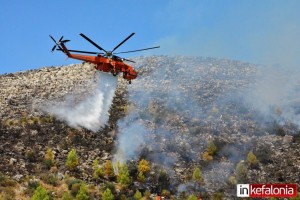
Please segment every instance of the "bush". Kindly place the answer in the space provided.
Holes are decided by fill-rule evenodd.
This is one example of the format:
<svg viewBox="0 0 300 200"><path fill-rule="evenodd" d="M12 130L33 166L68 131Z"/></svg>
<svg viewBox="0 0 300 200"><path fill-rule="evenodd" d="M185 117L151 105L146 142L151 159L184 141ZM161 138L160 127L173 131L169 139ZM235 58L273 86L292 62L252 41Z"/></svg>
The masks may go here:
<svg viewBox="0 0 300 200"><path fill-rule="evenodd" d="M160 190L167 189L169 188L170 184L170 178L166 171L163 171L163 170L159 173L158 178L158 185L160 189Z"/></svg>
<svg viewBox="0 0 300 200"><path fill-rule="evenodd" d="M237 183L243 183L247 182L247 174L248 170L246 166L245 165L244 161L240 161L236 166L235 172L235 176L237 181Z"/></svg>
<svg viewBox="0 0 300 200"><path fill-rule="evenodd" d="M106 160L106 162L104 166L104 170L105 176L108 176L106 177L110 178L114 176L114 171L113 166L110 160Z"/></svg>
<svg viewBox="0 0 300 200"><path fill-rule="evenodd" d="M44 163L47 168L48 169L50 169L53 165L54 167L55 161L55 157L51 148L47 148L46 153L44 157Z"/></svg>
<svg viewBox="0 0 300 200"><path fill-rule="evenodd" d="M114 200L114 196L111 191L110 189L106 189L103 193L102 196L102 200Z"/></svg>
<svg viewBox="0 0 300 200"><path fill-rule="evenodd" d="M212 200L222 200L223 198L223 194L219 192L215 193L214 193L212 197Z"/></svg>
<svg viewBox="0 0 300 200"><path fill-rule="evenodd" d="M216 146L213 142L214 141L209 140L211 141L208 141L207 150L208 154L212 156L215 155L216 151L217 151L217 147Z"/></svg>
<svg viewBox="0 0 300 200"><path fill-rule="evenodd" d="M205 161L209 161L213 160L213 156L211 155L206 151L202 154L203 161L204 160Z"/></svg>
<svg viewBox="0 0 300 200"><path fill-rule="evenodd" d="M150 172L150 166L147 160L143 159L139 162L138 167L138 171L144 173L142 174L146 174Z"/></svg>
<svg viewBox="0 0 300 200"><path fill-rule="evenodd" d="M140 191L138 190L137 189L134 195L134 197L136 200L140 200L142 197L142 195Z"/></svg>
<svg viewBox="0 0 300 200"><path fill-rule="evenodd" d="M76 196L76 199L79 200L90 200L90 198L88 190L86 185L85 184L81 184L79 191Z"/></svg>
<svg viewBox="0 0 300 200"><path fill-rule="evenodd" d="M16 182L8 177L4 175L0 172L0 186L7 187L11 187L9 186L14 187L16 184Z"/></svg>
<svg viewBox="0 0 300 200"><path fill-rule="evenodd" d="M145 177L143 173L141 172L139 172L138 175L137 180L140 182L144 182L145 181Z"/></svg>
<svg viewBox="0 0 300 200"><path fill-rule="evenodd" d="M31 200L50 200L50 198L46 190L41 186L39 186L35 191L33 196L32 196Z"/></svg>
<svg viewBox="0 0 300 200"><path fill-rule="evenodd" d="M198 167L194 170L193 174L192 179L196 182L200 184L203 184L204 180L203 181L202 173L199 167Z"/></svg>
<svg viewBox="0 0 300 200"><path fill-rule="evenodd" d="M54 186L58 186L59 185L59 181L57 177L53 174L47 174L42 176L42 180L46 183Z"/></svg>
<svg viewBox="0 0 300 200"><path fill-rule="evenodd" d="M10 187L5 187L7 188L2 188L0 191L2 191L3 195L2 198L3 196L3 200L15 200L16 194L14 188ZM1 200L1 195L0 198Z"/></svg>
<svg viewBox="0 0 300 200"><path fill-rule="evenodd" d="M197 200L197 197L193 194L189 196L188 199L189 200Z"/></svg>
<svg viewBox="0 0 300 200"><path fill-rule="evenodd" d="M103 172L101 167L99 166L99 162L96 158L93 163L93 172L94 170L93 174L93 178L96 179L98 179L101 175L102 177Z"/></svg>
<svg viewBox="0 0 300 200"><path fill-rule="evenodd" d="M69 192L64 192L63 197L62 195L62 200L73 200L73 198L70 194Z"/></svg>
<svg viewBox="0 0 300 200"><path fill-rule="evenodd" d="M110 182L106 182L106 183L101 184L101 190L104 191L108 189L112 192L114 193L115 191L115 184L114 184Z"/></svg>
<svg viewBox="0 0 300 200"><path fill-rule="evenodd" d="M121 164L121 165L118 170L119 170L117 178L118 183L119 183L124 186L126 186L130 185L131 181L131 177L130 177L128 169L126 165L126 163L125 163Z"/></svg>
<svg viewBox="0 0 300 200"><path fill-rule="evenodd" d="M68 154L66 163L66 167L70 170L72 171L76 169L76 168L79 164L79 160L75 149L72 149Z"/></svg>
<svg viewBox="0 0 300 200"><path fill-rule="evenodd" d="M250 166L254 167L258 165L258 161L256 156L254 155L252 151L250 151L247 156L247 162Z"/></svg>

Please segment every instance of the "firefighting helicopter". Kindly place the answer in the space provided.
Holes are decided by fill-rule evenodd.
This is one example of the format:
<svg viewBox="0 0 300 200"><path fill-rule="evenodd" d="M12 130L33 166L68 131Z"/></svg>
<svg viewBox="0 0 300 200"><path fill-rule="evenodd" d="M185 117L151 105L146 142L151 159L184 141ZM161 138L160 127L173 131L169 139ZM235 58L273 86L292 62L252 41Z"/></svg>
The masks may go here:
<svg viewBox="0 0 300 200"><path fill-rule="evenodd" d="M80 37L81 36L97 48L103 52L93 52L89 51L71 50L66 48L65 43L71 40L63 40L63 36L57 41L49 34L50 38L56 43L52 49L52 53L55 50L61 51L66 54L70 58L76 59L96 64L95 69L106 72L111 72L115 76L119 74L120 72L123 73L123 78L127 80L131 85L131 81L137 77L137 73L132 66L123 62L123 61L132 62L134 63L134 61L117 56L114 54L119 54L135 52L159 48L160 46L128 51L119 52L115 53L113 52L116 50L136 33L132 33L126 38L116 46L114 47L112 51L108 51L104 49L97 44L85 35L82 33L80 33ZM97 56L83 55L85 54L95 54ZM81 53L85 53L83 54L73 54L70 52Z"/></svg>

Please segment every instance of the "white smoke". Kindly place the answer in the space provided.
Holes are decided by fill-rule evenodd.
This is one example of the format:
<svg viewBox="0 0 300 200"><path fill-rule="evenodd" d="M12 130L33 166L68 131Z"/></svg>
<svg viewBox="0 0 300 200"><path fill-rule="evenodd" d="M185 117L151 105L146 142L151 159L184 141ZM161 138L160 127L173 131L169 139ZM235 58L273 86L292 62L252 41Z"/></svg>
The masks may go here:
<svg viewBox="0 0 300 200"><path fill-rule="evenodd" d="M247 92L246 98L246 102L250 105L252 109L259 111L262 115L266 121L270 121L275 120L281 124L289 123L293 123L300 126L299 119L300 121L299 105L300 101L299 96L299 85L300 87L299 77L300 73L299 70L287 70L282 68L274 67L268 67L260 72L254 85Z"/></svg>
<svg viewBox="0 0 300 200"><path fill-rule="evenodd" d="M94 92L90 96L86 97L83 101L79 103L74 105L70 100L66 99L66 101L62 103L56 102L52 102L47 106L42 109L47 112L52 114L58 118L67 122L71 126L76 128L83 127L92 131L95 132L97 131L107 123L109 118L109 109L112 103L113 98L117 87L117 77L114 77L110 74L105 73L97 72L97 78L98 84Z"/></svg>

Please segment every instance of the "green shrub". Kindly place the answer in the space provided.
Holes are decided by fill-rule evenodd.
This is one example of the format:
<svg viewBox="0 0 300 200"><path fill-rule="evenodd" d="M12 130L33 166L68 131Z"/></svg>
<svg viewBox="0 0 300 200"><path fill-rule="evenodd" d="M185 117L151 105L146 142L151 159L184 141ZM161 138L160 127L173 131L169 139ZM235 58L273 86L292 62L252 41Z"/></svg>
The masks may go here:
<svg viewBox="0 0 300 200"><path fill-rule="evenodd" d="M139 162L138 167L138 171L144 173L142 174L146 174L150 172L150 166L148 161L144 159L143 159Z"/></svg>
<svg viewBox="0 0 300 200"><path fill-rule="evenodd" d="M204 180L203 181L202 173L199 167L195 168L195 169L193 173L192 179L196 182L200 184L203 184Z"/></svg>
<svg viewBox="0 0 300 200"><path fill-rule="evenodd" d="M62 200L73 200L73 198L70 194L69 192L64 192L63 197L62 195Z"/></svg>
<svg viewBox="0 0 300 200"><path fill-rule="evenodd" d="M102 200L114 200L114 196L111 191L110 189L106 189L103 193L102 196Z"/></svg>
<svg viewBox="0 0 300 200"><path fill-rule="evenodd" d="M44 162L45 166L49 169L53 166L54 166L55 162L55 157L51 148L47 148L44 158Z"/></svg>
<svg viewBox="0 0 300 200"><path fill-rule="evenodd" d="M46 174L42 176L41 179L46 183L54 186L58 186L59 185L59 181L57 177L53 174Z"/></svg>
<svg viewBox="0 0 300 200"><path fill-rule="evenodd" d="M136 200L140 200L142 197L142 193L138 190L137 189L134 195L134 197Z"/></svg>
<svg viewBox="0 0 300 200"><path fill-rule="evenodd" d="M79 164L79 160L75 149L71 149L71 150L68 154L66 163L66 167L70 170L72 171L76 169L76 168Z"/></svg>
<svg viewBox="0 0 300 200"><path fill-rule="evenodd" d="M118 183L119 183L124 186L126 186L130 185L131 181L131 177L130 177L128 169L125 163L123 163L119 168L117 179Z"/></svg>
<svg viewBox="0 0 300 200"><path fill-rule="evenodd" d="M247 156L247 163L251 166L253 167L258 165L258 161L256 156L254 155L252 151L250 151Z"/></svg>
<svg viewBox="0 0 300 200"><path fill-rule="evenodd" d="M16 184L16 182L8 177L4 175L0 172L0 186L7 187L14 187Z"/></svg>
<svg viewBox="0 0 300 200"><path fill-rule="evenodd" d="M110 160L106 160L106 162L104 166L104 171L105 175L109 178L114 176L114 171L113 166Z"/></svg>
<svg viewBox="0 0 300 200"><path fill-rule="evenodd" d="M99 177L103 175L103 173L102 169L99 165L99 162L96 158L93 163L93 172L94 170L93 174L93 178L96 179L100 178Z"/></svg>
<svg viewBox="0 0 300 200"><path fill-rule="evenodd" d="M47 192L42 186L38 186L34 193L34 194L31 199L32 200L50 200L50 198Z"/></svg>
<svg viewBox="0 0 300 200"><path fill-rule="evenodd" d="M211 141L208 141L207 150L208 154L212 156L215 155L216 151L217 151L217 147L216 146L213 142L214 141L209 140Z"/></svg>
<svg viewBox="0 0 300 200"><path fill-rule="evenodd" d="M193 194L189 196L188 199L189 200L197 200L197 197Z"/></svg>
<svg viewBox="0 0 300 200"><path fill-rule="evenodd" d="M235 176L237 181L237 183L243 183L247 182L247 176L248 170L246 166L245 165L244 161L240 161L236 166L235 172Z"/></svg>
<svg viewBox="0 0 300 200"><path fill-rule="evenodd" d="M83 183L82 183L80 187L78 194L77 192L76 199L79 200L90 200L89 192L86 185Z"/></svg>

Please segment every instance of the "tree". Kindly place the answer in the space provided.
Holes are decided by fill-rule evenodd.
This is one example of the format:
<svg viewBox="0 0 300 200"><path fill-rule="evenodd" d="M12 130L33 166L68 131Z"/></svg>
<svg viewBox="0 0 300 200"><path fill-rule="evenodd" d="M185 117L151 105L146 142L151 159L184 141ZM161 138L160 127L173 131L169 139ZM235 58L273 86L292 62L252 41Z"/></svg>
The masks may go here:
<svg viewBox="0 0 300 200"><path fill-rule="evenodd" d="M103 192L102 196L102 200L114 200L114 196L109 188L108 188Z"/></svg>
<svg viewBox="0 0 300 200"><path fill-rule="evenodd" d="M138 171L144 173L142 174L146 174L150 172L150 166L148 161L144 159L143 159L139 162L138 167Z"/></svg>
<svg viewBox="0 0 300 200"><path fill-rule="evenodd" d="M143 173L141 172L139 172L138 175L137 180L140 182L144 182L145 181L145 177Z"/></svg>
<svg viewBox="0 0 300 200"><path fill-rule="evenodd" d="M197 197L193 194L189 196L188 199L189 200L197 200Z"/></svg>
<svg viewBox="0 0 300 200"><path fill-rule="evenodd" d="M103 172L101 166L100 168L98 159L95 159L93 163L93 172L94 170L93 177L94 179L98 179L101 175L102 177Z"/></svg>
<svg viewBox="0 0 300 200"><path fill-rule="evenodd" d="M131 180L128 169L126 165L126 163L122 163L124 164L121 164L118 170L119 170L117 178L118 183L119 183L124 186L128 186L131 182Z"/></svg>
<svg viewBox="0 0 300 200"><path fill-rule="evenodd" d="M217 151L217 147L216 146L211 139L209 142L208 140L207 150L208 154L212 156L215 155L216 151Z"/></svg>
<svg viewBox="0 0 300 200"><path fill-rule="evenodd" d="M114 171L113 166L110 160L106 160L106 162L104 166L104 171L105 175L109 178L114 176Z"/></svg>
<svg viewBox="0 0 300 200"><path fill-rule="evenodd" d="M62 200L72 200L73 199L69 192L64 192L63 197L62 195Z"/></svg>
<svg viewBox="0 0 300 200"><path fill-rule="evenodd" d="M35 191L33 196L32 196L31 200L50 200L50 198L46 190L41 186L37 187Z"/></svg>
<svg viewBox="0 0 300 200"><path fill-rule="evenodd" d="M44 163L49 170L53 165L54 167L55 161L55 157L51 148L47 148L46 153L44 157Z"/></svg>
<svg viewBox="0 0 300 200"><path fill-rule="evenodd" d="M79 200L90 200L89 193L87 187L83 182L80 187L79 191L76 196L76 199Z"/></svg>
<svg viewBox="0 0 300 200"><path fill-rule="evenodd" d="M250 151L247 156L247 161L249 165L253 167L256 166L257 166L258 162L257 157L252 153L254 152Z"/></svg>
<svg viewBox="0 0 300 200"><path fill-rule="evenodd" d="M198 167L194 170L193 174L192 179L196 182L200 184L203 184L203 180L204 182L202 175L202 173L199 167Z"/></svg>
<svg viewBox="0 0 300 200"><path fill-rule="evenodd" d="M248 170L246 166L245 165L244 161L243 160L239 162L236 166L235 172L235 176L237 181L237 183L243 183L247 182L247 176Z"/></svg>
<svg viewBox="0 0 300 200"><path fill-rule="evenodd" d="M66 163L66 167L70 170L72 171L76 169L75 168L79 165L79 160L75 149L71 149L71 150L68 154Z"/></svg>
<svg viewBox="0 0 300 200"><path fill-rule="evenodd" d="M140 200L142 197L142 195L140 191L138 190L137 189L134 195L134 197L136 200Z"/></svg>

